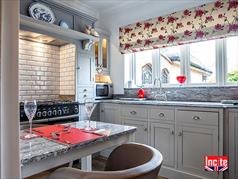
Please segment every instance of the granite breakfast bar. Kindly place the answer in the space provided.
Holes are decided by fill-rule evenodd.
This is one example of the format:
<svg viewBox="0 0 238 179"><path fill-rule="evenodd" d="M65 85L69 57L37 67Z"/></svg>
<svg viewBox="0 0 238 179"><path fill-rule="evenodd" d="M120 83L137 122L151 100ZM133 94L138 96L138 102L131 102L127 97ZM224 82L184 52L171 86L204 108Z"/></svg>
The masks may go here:
<svg viewBox="0 0 238 179"><path fill-rule="evenodd" d="M36 174L72 161L83 157L86 166L90 167L90 157L86 157L94 153L101 151L108 148L128 142L133 139L133 135L136 130L136 127L127 126L100 122L91 121L91 126L95 127L98 129L105 129L111 132L110 134L101 138L96 139L80 143L76 145L65 145L54 142L44 138L36 138L29 140L20 140L21 172L22 179L23 178ZM68 123L73 127L79 128L83 128L87 125L87 121L78 121L80 122Z"/></svg>

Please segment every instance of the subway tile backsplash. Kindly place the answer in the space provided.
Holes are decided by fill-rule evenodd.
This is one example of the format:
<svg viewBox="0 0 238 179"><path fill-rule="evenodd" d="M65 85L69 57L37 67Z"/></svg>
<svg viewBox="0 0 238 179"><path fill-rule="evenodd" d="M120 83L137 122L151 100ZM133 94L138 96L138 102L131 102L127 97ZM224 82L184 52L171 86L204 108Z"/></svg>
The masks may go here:
<svg viewBox="0 0 238 179"><path fill-rule="evenodd" d="M238 87L234 86L228 86L224 87L173 87L163 88L163 90L167 95L168 100L173 101L184 101L211 102L219 102L222 100L238 100ZM115 95L115 98L120 97L136 97L137 91L138 89L129 88L125 88L124 91L124 95ZM153 92L156 92L160 89L156 88L145 88L145 96L148 98L153 99Z"/></svg>
<svg viewBox="0 0 238 179"><path fill-rule="evenodd" d="M27 99L48 100L57 100L61 94L66 95L70 95L74 94L75 88L74 80L75 72L75 49L74 45L69 44L61 47L33 42L19 39L19 44L19 100L22 101ZM67 75L64 73L67 72Z"/></svg>
<svg viewBox="0 0 238 179"><path fill-rule="evenodd" d="M76 55L75 49L75 45L71 44L67 45L60 47L60 95L75 95L75 53Z"/></svg>

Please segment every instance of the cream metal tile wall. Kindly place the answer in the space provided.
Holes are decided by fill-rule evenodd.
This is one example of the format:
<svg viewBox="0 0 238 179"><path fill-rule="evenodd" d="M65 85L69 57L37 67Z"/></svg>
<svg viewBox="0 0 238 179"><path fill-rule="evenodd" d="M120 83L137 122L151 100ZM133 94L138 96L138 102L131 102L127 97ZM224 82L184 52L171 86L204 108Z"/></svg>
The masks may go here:
<svg viewBox="0 0 238 179"><path fill-rule="evenodd" d="M75 73L73 64L75 64L75 53L72 45L66 45L65 47L61 47L50 45L33 42L19 39L19 44L19 100L22 101L27 99L48 100L55 100L59 99L60 94L66 95L70 95L74 94L75 87L74 80ZM64 82L60 82L61 79ZM62 86L62 90L60 89ZM59 51L62 50L62 52Z"/></svg>

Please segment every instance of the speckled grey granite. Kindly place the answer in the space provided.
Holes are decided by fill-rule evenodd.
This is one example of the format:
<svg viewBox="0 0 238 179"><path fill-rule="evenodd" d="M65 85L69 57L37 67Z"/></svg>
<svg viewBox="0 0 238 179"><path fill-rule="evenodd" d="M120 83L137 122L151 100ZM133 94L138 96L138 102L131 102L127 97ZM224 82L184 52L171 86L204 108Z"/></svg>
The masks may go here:
<svg viewBox="0 0 238 179"><path fill-rule="evenodd" d="M104 129L109 130L111 131L109 136L106 136L101 138L88 141L75 145L64 145L42 138L36 138L28 140L24 140L20 139L20 151L21 165L28 165L32 163L33 162L35 162L63 154L72 151L70 150L75 150L79 149L88 145L91 145L100 142L102 142L113 139L126 134L135 132L136 128L135 127L120 125L106 123L100 122L91 121L91 126L100 129ZM73 127L79 128L83 128L87 127L87 121L78 121L80 122L68 123Z"/></svg>
<svg viewBox="0 0 238 179"><path fill-rule="evenodd" d="M189 102L181 101L163 101L149 100L139 101L125 100L113 99L111 100L102 100L99 102L106 103L110 103L123 104L140 105L146 105L163 106L167 106L192 107L197 107L214 108L238 108L238 105L224 104L216 102L197 102L187 101Z"/></svg>
<svg viewBox="0 0 238 179"><path fill-rule="evenodd" d="M169 101L187 101L206 102L219 102L222 100L237 100L238 98L238 87L235 87L230 86L226 87L173 87L163 88L164 92L166 92ZM135 89L125 89L124 91L124 95L119 95L121 97L136 97L137 89L133 88ZM152 92L154 91L158 91L158 88L145 88L145 94L147 98L153 98ZM115 97L118 97L118 95L115 95Z"/></svg>

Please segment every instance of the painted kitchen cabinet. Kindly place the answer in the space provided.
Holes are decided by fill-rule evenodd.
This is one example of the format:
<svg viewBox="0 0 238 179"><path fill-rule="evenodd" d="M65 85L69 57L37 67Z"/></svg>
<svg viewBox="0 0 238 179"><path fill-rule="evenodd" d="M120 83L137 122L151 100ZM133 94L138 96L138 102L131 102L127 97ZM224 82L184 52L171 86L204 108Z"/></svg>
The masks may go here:
<svg viewBox="0 0 238 179"><path fill-rule="evenodd" d="M100 106L100 121L109 123L118 124L122 124L120 116L120 106L119 104L107 103L101 103ZM116 147L112 147L112 148L107 149L100 152L100 155L106 158L107 158L114 149Z"/></svg>
<svg viewBox="0 0 238 179"><path fill-rule="evenodd" d="M95 42L94 48L95 54L95 62L96 70L99 67L101 67L103 71L102 72L101 74L108 75L109 75L110 71L110 33L109 33L105 31L100 29L96 29L100 36L100 38L98 42Z"/></svg>
<svg viewBox="0 0 238 179"><path fill-rule="evenodd" d="M117 124L121 124L120 113L120 105L116 104L104 103L100 105L100 121L106 122L109 123Z"/></svg>
<svg viewBox="0 0 238 179"><path fill-rule="evenodd" d="M172 106L171 108L165 107L167 108L159 106L161 107L149 107L149 111L150 133L150 144L161 152L163 156L163 164L164 166L173 167L175 166L175 110Z"/></svg>
<svg viewBox="0 0 238 179"><path fill-rule="evenodd" d="M121 115L122 121L124 125L134 126L137 127L137 130L135 134L135 142L146 144L149 144L149 133L148 114L148 110L146 107L138 105L120 105L122 106L121 111Z"/></svg>
<svg viewBox="0 0 238 179"><path fill-rule="evenodd" d="M104 117L109 123L111 116L117 116L116 119L123 123L121 124L138 127L135 136L135 142L147 144L153 146L161 152L164 158L163 165L160 172L163 177L178 179L182 178L187 179L194 178L194 179L211 178L222 178L222 174L218 175L215 173L204 171L204 157L207 155L223 155L223 109L213 108L187 107L159 106L145 105L137 105L117 104L117 110L122 111L116 115L109 114L110 117Z"/></svg>
<svg viewBox="0 0 238 179"><path fill-rule="evenodd" d="M169 124L157 122L151 122L151 146L155 147L157 149L162 153L163 157L163 165L171 167L174 167L175 161L175 128L174 124Z"/></svg>
<svg viewBox="0 0 238 179"><path fill-rule="evenodd" d="M95 68L94 57L92 53L79 50L77 54L77 85L81 86L82 85L93 85L95 80Z"/></svg>
<svg viewBox="0 0 238 179"><path fill-rule="evenodd" d="M229 179L234 179L238 178L238 110L233 110L229 112L229 123L228 138L229 136L228 143L229 143L228 145L229 151L228 149L229 155Z"/></svg>
<svg viewBox="0 0 238 179"><path fill-rule="evenodd" d="M218 133L219 115L219 111L212 111L194 110L196 109L190 110L186 110L184 109L176 111L177 129L176 135L177 139L177 154L178 158L177 159L178 169L182 171L194 174L201 176L205 176L211 178L218 178L217 174L213 172L208 172L204 170L204 157L208 155L209 156L219 156L219 148Z"/></svg>
<svg viewBox="0 0 238 179"><path fill-rule="evenodd" d="M94 57L92 51L88 51L79 50L79 47L77 52L76 59L77 57L76 72L76 97L77 100L80 104L80 120L84 120L88 118L87 117L84 107L84 104L83 104L86 98L94 98L95 96L95 87L94 83L95 79L95 72ZM94 118L95 120L95 116L91 116Z"/></svg>
<svg viewBox="0 0 238 179"><path fill-rule="evenodd" d="M178 169L184 171L189 172L203 176L208 176L213 178L217 178L217 177L216 173L212 172L208 172L204 170L204 158L206 155L211 156L215 156L219 155L218 152L218 132L216 127L196 126L190 126L181 124L178 128L178 134L177 132L178 140L178 150L177 154L178 158Z"/></svg>
<svg viewBox="0 0 238 179"><path fill-rule="evenodd" d="M148 128L148 123L147 121L137 120L129 118L123 118L123 123L124 125L133 126L137 127L137 132L136 130L134 141L138 143L147 144L149 144L148 139L148 133L149 135Z"/></svg>

